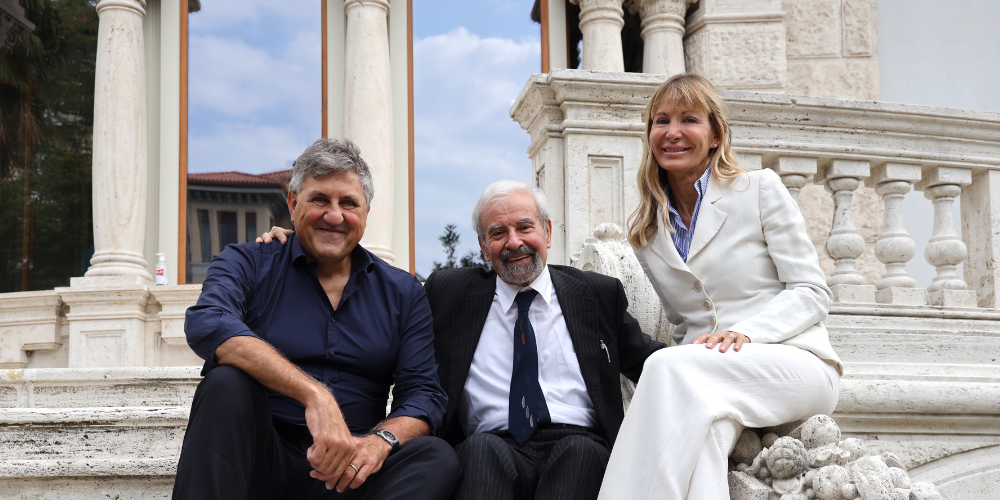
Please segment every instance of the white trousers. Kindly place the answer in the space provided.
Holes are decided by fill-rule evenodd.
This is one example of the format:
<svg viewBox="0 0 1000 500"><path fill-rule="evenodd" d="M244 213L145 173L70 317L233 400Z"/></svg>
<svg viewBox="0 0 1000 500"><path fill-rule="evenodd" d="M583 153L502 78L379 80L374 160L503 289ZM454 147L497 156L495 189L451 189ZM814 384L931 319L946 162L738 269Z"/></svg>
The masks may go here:
<svg viewBox="0 0 1000 500"><path fill-rule="evenodd" d="M745 344L739 352L730 349L723 354L700 345L684 345L663 349L648 358L612 452L598 500L668 499L673 500L713 500L728 499L727 459L744 427L767 427L832 412L837 404L840 380L836 368L807 351L780 344Z"/></svg>

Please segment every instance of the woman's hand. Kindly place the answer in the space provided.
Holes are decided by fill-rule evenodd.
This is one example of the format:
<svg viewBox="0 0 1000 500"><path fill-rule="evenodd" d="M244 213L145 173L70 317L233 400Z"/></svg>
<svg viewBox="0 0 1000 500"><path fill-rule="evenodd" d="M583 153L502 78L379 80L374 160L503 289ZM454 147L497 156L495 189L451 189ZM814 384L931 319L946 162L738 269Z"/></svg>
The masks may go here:
<svg viewBox="0 0 1000 500"><path fill-rule="evenodd" d="M292 230L288 230L274 225L269 232L266 232L256 239L256 242L261 243L270 243L273 239L277 239L282 244L287 243L288 236L295 232Z"/></svg>
<svg viewBox="0 0 1000 500"><path fill-rule="evenodd" d="M694 340L693 344L705 344L707 349L712 349L715 345L719 345L719 352L725 353L731 345L735 351L740 351L744 343L748 343L752 341L746 336L740 333L729 330L708 334L703 334L699 336Z"/></svg>

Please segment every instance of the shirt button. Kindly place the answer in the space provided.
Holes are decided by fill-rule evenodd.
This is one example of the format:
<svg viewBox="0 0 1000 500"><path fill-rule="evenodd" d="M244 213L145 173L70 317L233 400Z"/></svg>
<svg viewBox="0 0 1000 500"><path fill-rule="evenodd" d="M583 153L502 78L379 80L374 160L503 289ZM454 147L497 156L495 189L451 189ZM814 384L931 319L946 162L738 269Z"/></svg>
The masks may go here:
<svg viewBox="0 0 1000 500"><path fill-rule="evenodd" d="M702 282L698 281L697 279L694 283L694 290L699 293L702 292L703 288Z"/></svg>
<svg viewBox="0 0 1000 500"><path fill-rule="evenodd" d="M710 321L710 328L714 331L715 328L717 323L715 318L711 318Z"/></svg>
<svg viewBox="0 0 1000 500"><path fill-rule="evenodd" d="M707 299L703 302L703 307L706 311L710 311L712 309L713 305L711 301Z"/></svg>

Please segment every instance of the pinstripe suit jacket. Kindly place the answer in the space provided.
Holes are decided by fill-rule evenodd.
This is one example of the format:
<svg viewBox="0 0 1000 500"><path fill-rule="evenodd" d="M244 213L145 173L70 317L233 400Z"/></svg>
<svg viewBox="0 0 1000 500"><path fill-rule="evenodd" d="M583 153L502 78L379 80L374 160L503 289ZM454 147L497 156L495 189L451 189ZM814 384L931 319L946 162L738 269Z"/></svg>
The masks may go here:
<svg viewBox="0 0 1000 500"><path fill-rule="evenodd" d="M637 382L647 356L666 345L650 339L627 312L627 301L621 282L615 278L564 266L550 265L550 274L594 409L600 433L613 445L624 416L619 373ZM466 438L458 419L457 408L495 292L496 282L495 272L476 267L435 271L426 281L425 288L432 310L435 335L435 349L441 383L448 396L448 405L439 434L454 446ZM599 347L602 340L608 348L608 355Z"/></svg>

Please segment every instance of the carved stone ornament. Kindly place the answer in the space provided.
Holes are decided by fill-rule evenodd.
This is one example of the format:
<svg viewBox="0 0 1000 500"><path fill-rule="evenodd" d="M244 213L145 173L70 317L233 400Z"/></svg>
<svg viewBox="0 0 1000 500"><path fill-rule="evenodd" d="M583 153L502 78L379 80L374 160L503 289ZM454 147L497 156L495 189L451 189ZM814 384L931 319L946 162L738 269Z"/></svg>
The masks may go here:
<svg viewBox="0 0 1000 500"><path fill-rule="evenodd" d="M639 14L642 20L656 15L668 14L684 18L689 4L694 3L692 0L626 0L624 7L632 14Z"/></svg>
<svg viewBox="0 0 1000 500"><path fill-rule="evenodd" d="M33 24L25 18L23 9L17 0L0 0L0 52L5 53L11 50L15 44L19 36L32 32L36 28Z"/></svg>
<svg viewBox="0 0 1000 500"><path fill-rule="evenodd" d="M770 432L759 438L755 429L745 429L729 458L737 465L729 474L730 500L942 500L934 484L911 481L901 461L891 453L876 455L866 453L863 441L855 438L841 439L840 429L831 417L824 415L815 415L781 438ZM761 450L751 459L747 452L755 449Z"/></svg>

